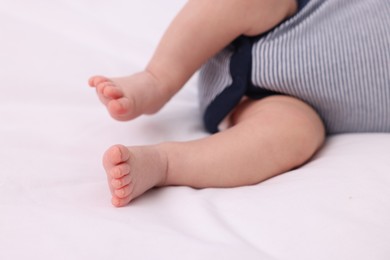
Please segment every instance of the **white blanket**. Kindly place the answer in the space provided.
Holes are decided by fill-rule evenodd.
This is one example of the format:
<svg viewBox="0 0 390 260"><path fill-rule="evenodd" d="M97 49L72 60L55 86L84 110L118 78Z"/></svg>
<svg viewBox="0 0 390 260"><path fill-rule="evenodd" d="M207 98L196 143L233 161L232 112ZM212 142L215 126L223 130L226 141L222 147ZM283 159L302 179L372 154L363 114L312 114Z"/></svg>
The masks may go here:
<svg viewBox="0 0 390 260"><path fill-rule="evenodd" d="M142 69L150 57L160 37L175 14L185 2L184 0L107 1L79 0L0 0L0 260L27 259L243 259L309 260L350 259L357 260L390 259L390 134L353 134L330 137L321 151L305 166L257 185L230 189L209 189L197 190L186 187L169 187L152 190L126 207L118 209L112 206L101 161L102 154L111 144L139 145L171 140L181 141L199 138L207 135L203 130L197 105L196 77L155 117L143 117L131 122L122 123L112 120L97 99L93 89L87 87L87 78L96 73L112 76L125 75Z"/></svg>

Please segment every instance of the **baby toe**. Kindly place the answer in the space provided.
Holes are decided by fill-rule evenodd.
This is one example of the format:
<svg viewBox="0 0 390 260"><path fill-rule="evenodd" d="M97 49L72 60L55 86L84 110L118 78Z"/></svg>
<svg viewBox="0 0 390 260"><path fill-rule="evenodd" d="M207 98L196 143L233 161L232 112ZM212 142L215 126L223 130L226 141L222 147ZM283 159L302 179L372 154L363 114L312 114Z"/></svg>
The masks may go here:
<svg viewBox="0 0 390 260"><path fill-rule="evenodd" d="M105 153L103 157L103 162L105 169L106 167L107 172L110 172L113 167L125 162L130 159L130 153L126 146L120 145L115 145L111 147L105 152Z"/></svg>
<svg viewBox="0 0 390 260"><path fill-rule="evenodd" d="M106 89L114 86L113 85L111 82L103 82L101 83L100 83L96 85L96 89L99 95L105 96Z"/></svg>
<svg viewBox="0 0 390 260"><path fill-rule="evenodd" d="M114 192L117 197L122 199L127 197L130 196L133 190L133 185L129 184L131 185L127 185L119 189L115 190L115 192Z"/></svg>
<svg viewBox="0 0 390 260"><path fill-rule="evenodd" d="M130 167L127 163L123 163L111 169L109 173L110 177L114 180L120 181L127 184L130 183L127 181L131 179L131 177L129 174L130 172ZM123 184L122 186L124 186Z"/></svg>
<svg viewBox="0 0 390 260"><path fill-rule="evenodd" d="M119 179L113 179L111 180L111 184L114 189L120 189L130 184L131 182L131 177L128 175L125 176Z"/></svg>
<svg viewBox="0 0 390 260"><path fill-rule="evenodd" d="M105 97L113 99L118 99L123 97L124 95L123 91L119 88L114 86L115 85L106 85L102 91L102 93Z"/></svg>
<svg viewBox="0 0 390 260"><path fill-rule="evenodd" d="M120 114L127 112L127 98L123 97L124 98L121 98L114 100L108 104L108 107L110 111Z"/></svg>
<svg viewBox="0 0 390 260"><path fill-rule="evenodd" d="M111 100L107 105L108 110L113 117L118 120L128 120L133 119L136 115L134 112L134 107L130 101L127 97L122 97L122 98Z"/></svg>
<svg viewBox="0 0 390 260"><path fill-rule="evenodd" d="M94 87L96 87L98 84L109 81L109 79L103 76L95 76L91 77L88 81L89 86Z"/></svg>
<svg viewBox="0 0 390 260"><path fill-rule="evenodd" d="M113 197L112 200L112 204L116 207L122 207L126 205L131 201L132 197L131 196L127 196L129 197L123 198Z"/></svg>

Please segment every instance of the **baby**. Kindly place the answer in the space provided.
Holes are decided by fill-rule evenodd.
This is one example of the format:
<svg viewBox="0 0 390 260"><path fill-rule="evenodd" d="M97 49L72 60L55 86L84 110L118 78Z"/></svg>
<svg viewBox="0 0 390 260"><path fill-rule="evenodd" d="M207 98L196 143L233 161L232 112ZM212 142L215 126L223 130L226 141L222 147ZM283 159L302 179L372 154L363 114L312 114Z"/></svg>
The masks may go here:
<svg viewBox="0 0 390 260"><path fill-rule="evenodd" d="M198 69L202 67L199 77L200 89L200 102L206 129L213 134L203 139L186 142L169 142L148 146L127 147L122 145L114 145L106 151L103 159L114 206L123 206L153 187L172 185L182 185L198 188L253 185L306 163L322 145L327 134L351 132L390 132L390 124L390 1L384 0L189 0L168 28L145 70L134 75L118 78L95 76L89 80L89 85L96 88L98 97L107 108L112 117L122 121L131 120L143 114L152 114L161 109ZM228 122L228 127L220 132L219 126L222 121Z"/></svg>

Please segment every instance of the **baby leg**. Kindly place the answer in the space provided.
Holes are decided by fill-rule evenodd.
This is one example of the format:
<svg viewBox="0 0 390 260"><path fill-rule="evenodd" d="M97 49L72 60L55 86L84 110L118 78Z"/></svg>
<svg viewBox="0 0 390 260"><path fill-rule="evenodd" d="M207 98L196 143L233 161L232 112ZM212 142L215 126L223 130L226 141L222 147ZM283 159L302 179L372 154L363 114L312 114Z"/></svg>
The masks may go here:
<svg viewBox="0 0 390 260"><path fill-rule="evenodd" d="M240 35L257 35L270 29L294 13L297 8L296 0L189 0L173 21L162 38L153 56L145 70L135 75L118 78L108 78L100 76L92 77L89 81L89 85L96 88L100 100L107 108L112 117L122 121L132 119L144 113L150 114L158 111L185 83L201 65Z"/></svg>
<svg viewBox="0 0 390 260"><path fill-rule="evenodd" d="M324 140L324 128L321 120L311 107L296 99L284 96L274 96L256 101L246 100L236 109L231 118L233 126L222 132L196 141L163 143L155 146L133 147L115 146L109 149L104 158L106 170L110 181L109 183L113 194L113 205L118 206L123 206L152 187L171 185L183 185L197 188L218 187L234 187L255 184L301 165L307 161L320 147Z"/></svg>
<svg viewBox="0 0 390 260"><path fill-rule="evenodd" d="M291 97L283 96L272 96L258 101L248 100L243 102L232 115L232 127L224 131L201 140L184 143L171 143L163 145L167 152L169 164L168 174L165 185L186 185L198 188L213 187L234 187L255 184L304 164L321 146L324 140L325 134L323 123L314 110L309 106L301 101Z"/></svg>

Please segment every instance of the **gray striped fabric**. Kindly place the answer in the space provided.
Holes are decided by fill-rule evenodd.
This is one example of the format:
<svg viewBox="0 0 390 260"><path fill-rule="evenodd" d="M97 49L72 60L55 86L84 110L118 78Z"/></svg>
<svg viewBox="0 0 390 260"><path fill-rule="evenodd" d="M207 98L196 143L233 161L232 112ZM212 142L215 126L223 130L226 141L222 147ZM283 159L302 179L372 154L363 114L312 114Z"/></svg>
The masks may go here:
<svg viewBox="0 0 390 260"><path fill-rule="evenodd" d="M232 79L229 68L230 62L231 57L233 53L231 48L226 48L218 54L212 59L204 65L200 71L199 80L199 103L203 114L208 105L228 86L232 84Z"/></svg>
<svg viewBox="0 0 390 260"><path fill-rule="evenodd" d="M297 15L283 23L253 45L252 82L255 86L297 97L311 105L319 114L324 121L328 134L351 132L390 132L390 0L311 0ZM229 67L231 50L226 49L206 64L202 69L200 75L200 91L201 107L204 112L208 106L230 83Z"/></svg>

